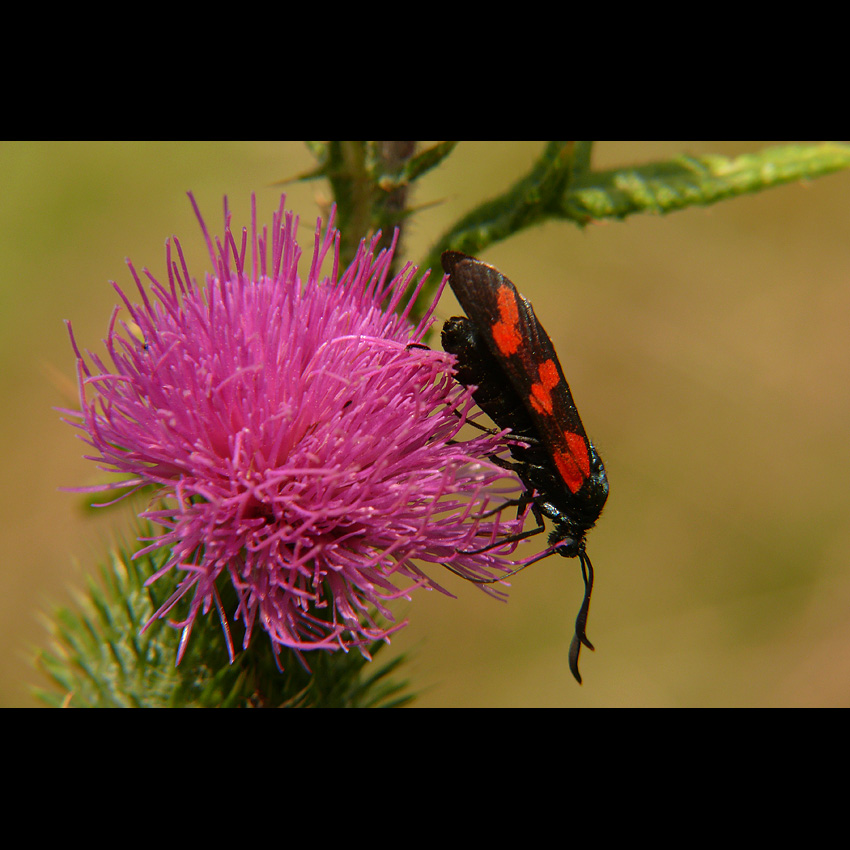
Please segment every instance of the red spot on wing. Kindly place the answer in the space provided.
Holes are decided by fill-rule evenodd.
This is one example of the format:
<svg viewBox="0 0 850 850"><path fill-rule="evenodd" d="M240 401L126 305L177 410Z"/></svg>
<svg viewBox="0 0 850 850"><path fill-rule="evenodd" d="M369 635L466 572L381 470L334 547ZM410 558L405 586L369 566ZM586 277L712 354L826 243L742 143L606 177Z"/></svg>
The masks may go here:
<svg viewBox="0 0 850 850"><path fill-rule="evenodd" d="M493 326L491 330L493 338L501 354L505 356L510 356L516 353L522 345L523 339L519 329L519 312L515 294L507 286L501 286L497 293L497 303L500 319Z"/></svg>
<svg viewBox="0 0 850 850"><path fill-rule="evenodd" d="M564 434L569 451L555 451L554 456L555 463L565 483L572 493L577 493L590 474L590 460L588 448L585 438L566 430Z"/></svg>
<svg viewBox="0 0 850 850"><path fill-rule="evenodd" d="M567 451L559 450L554 453L554 459L557 467L564 481L572 493L578 492L590 474L590 459L586 440L582 437L566 430L564 434L568 447Z"/></svg>
<svg viewBox="0 0 850 850"><path fill-rule="evenodd" d="M583 484L585 479L575 461L571 455L557 451L554 456L554 460L564 482L574 495L580 489Z"/></svg>
<svg viewBox="0 0 850 850"><path fill-rule="evenodd" d="M535 410L542 415L552 415L554 407L551 392L557 385L560 379L556 365L552 360L548 360L538 366L540 382L532 385L529 401Z"/></svg>

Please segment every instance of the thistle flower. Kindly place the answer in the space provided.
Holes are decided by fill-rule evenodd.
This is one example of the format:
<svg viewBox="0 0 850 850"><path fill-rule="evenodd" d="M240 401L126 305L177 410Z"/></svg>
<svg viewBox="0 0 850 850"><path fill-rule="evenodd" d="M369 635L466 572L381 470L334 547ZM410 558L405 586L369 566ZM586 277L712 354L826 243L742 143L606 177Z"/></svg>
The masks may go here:
<svg viewBox="0 0 850 850"><path fill-rule="evenodd" d="M464 442L458 434L474 405L468 391L452 379L453 357L421 346L434 306L415 327L407 317L425 276L404 303L417 269L409 265L387 282L393 249L375 254L377 239L361 243L353 263L340 274L338 231L318 221L307 281L299 279L298 219L280 203L270 231L258 229L254 204L251 229L234 235L226 202L224 239L213 240L191 195L215 271L201 285L191 278L178 239L167 244L168 282L163 285L144 269L147 285L128 261L142 303L135 304L114 284L129 318L116 306L105 342L111 365L90 351L84 359L68 323L78 367L82 411L63 411L96 453L88 458L124 479L76 491L123 490L120 498L154 484L157 498L143 515L165 530L136 555L164 547L170 556L148 583L179 570L177 589L151 620L167 617L182 632L178 662L198 616L216 606L233 657L230 623L220 596L221 582L231 582L239 602L233 616L244 624L244 648L259 624L277 650L360 649L400 628L387 604L421 586L446 591L422 570L425 565L446 565L467 578L493 578L512 565L506 559L516 545L503 539L521 529L523 517L502 518L500 508L519 487L514 477L488 459L506 448L501 436L485 433Z"/></svg>

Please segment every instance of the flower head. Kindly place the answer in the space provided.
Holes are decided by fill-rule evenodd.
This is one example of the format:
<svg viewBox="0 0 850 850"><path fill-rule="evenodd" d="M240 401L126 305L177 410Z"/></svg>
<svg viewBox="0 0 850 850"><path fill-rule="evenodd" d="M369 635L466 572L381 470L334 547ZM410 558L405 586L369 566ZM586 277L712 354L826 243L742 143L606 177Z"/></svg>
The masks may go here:
<svg viewBox="0 0 850 850"><path fill-rule="evenodd" d="M162 284L146 271L147 286L129 263L141 301L135 304L116 286L129 318L116 307L105 343L111 364L90 352L85 359L71 334L78 365L82 411L67 411L102 469L122 474L124 479L96 489L126 489L122 496L153 483L158 500L142 515L164 529L140 554L164 546L171 555L150 581L180 570L177 590L153 618L169 616L182 631L181 656L196 618L216 606L230 644L229 622L219 595L220 581L231 581L239 601L234 616L245 624L244 647L258 624L276 646L302 650L362 647L402 626L376 623L373 612L392 622L387 602L420 586L443 589L423 571L424 564L445 565L470 578L495 578L515 545L503 539L521 528L522 518L503 519L496 508L518 489L516 480L488 458L505 449L501 436L486 433L465 442L457 436L473 404L468 391L452 379L453 357L419 344L431 323L430 314L415 326L407 317L423 279L405 302L417 269L410 266L388 281L392 251L375 254L376 241L362 243L350 267L339 271L339 232L318 222L307 280L299 278L298 220L280 204L269 232L258 229L255 208L251 228L235 235L226 206L224 239L213 241L192 198L214 267L202 286L190 276L178 239L167 246L168 281Z"/></svg>

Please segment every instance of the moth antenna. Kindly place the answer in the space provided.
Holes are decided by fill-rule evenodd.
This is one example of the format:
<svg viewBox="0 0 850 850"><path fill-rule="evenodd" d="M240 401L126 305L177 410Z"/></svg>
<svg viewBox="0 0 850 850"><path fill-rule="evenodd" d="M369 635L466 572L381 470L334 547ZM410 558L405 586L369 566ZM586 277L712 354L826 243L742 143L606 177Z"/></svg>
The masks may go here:
<svg viewBox="0 0 850 850"><path fill-rule="evenodd" d="M585 587L584 598L576 622L575 634L572 640L569 652L569 664L571 672L579 684L583 683L578 668L579 656L582 644L592 651L594 647L587 637L585 633L594 579L593 568L589 558L582 548L579 555Z"/></svg>

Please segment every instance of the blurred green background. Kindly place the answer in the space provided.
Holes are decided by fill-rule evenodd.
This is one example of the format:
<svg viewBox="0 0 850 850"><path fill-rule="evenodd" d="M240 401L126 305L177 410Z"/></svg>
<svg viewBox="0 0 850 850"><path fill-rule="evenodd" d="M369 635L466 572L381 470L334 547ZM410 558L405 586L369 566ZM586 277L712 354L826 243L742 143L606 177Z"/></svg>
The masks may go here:
<svg viewBox="0 0 850 850"><path fill-rule="evenodd" d="M588 546L598 576L587 633L598 649L581 657L585 686L577 686L568 672L567 653L582 592L578 562L551 557L514 579L508 604L499 604L448 572L438 577L458 598L422 592L396 610L411 621L387 652L410 652L408 672L424 706L845 706L850 704L850 392L850 173L666 216L644 216L580 229L552 222L493 247L482 257L502 269L532 301L555 343L586 427L607 463L612 495ZM208 221L219 233L222 195L229 195L237 223L247 222L250 192L256 192L262 221L269 220L281 188L271 185L312 166L302 142L0 142L0 274L4 471L0 589L0 706L33 705L29 686L42 683L29 662L36 647L48 644L40 613L67 603L107 545L121 512L86 513L79 497L57 488L90 482L95 468L81 458L84 447L51 407L75 404L74 362L62 320L71 319L81 344L94 348L104 336L116 296L108 281L130 284L124 257L163 275L165 237L178 234L198 277L209 267L185 190L193 190ZM444 166L421 181L414 201L430 205L414 218L406 236L406 256L417 261L446 227L474 205L507 187L529 167L544 143L531 141L463 141ZM781 141L602 141L596 147L597 168L667 158L681 152L735 155ZM287 186L288 205L302 215L302 242L308 250L324 183ZM457 312L449 292L439 309L441 320Z"/></svg>

